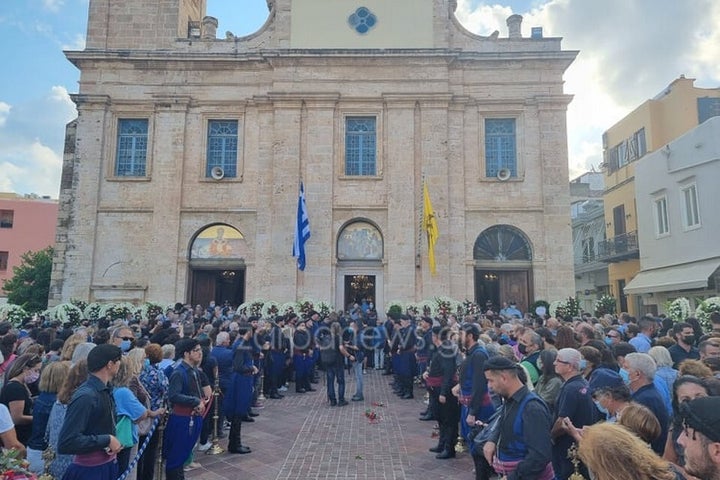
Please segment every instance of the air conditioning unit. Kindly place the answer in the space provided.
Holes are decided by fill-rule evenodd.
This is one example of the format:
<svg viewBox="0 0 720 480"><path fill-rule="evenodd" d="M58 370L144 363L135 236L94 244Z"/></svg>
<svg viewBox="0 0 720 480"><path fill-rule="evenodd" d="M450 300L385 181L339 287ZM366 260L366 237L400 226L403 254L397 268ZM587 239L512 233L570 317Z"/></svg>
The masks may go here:
<svg viewBox="0 0 720 480"><path fill-rule="evenodd" d="M224 169L221 167L217 166L212 168L211 173L211 177L216 180L220 180L224 178Z"/></svg>
<svg viewBox="0 0 720 480"><path fill-rule="evenodd" d="M512 171L511 173L510 169L505 168L503 168L499 170L497 174L497 178L502 181L506 181L511 178Z"/></svg>

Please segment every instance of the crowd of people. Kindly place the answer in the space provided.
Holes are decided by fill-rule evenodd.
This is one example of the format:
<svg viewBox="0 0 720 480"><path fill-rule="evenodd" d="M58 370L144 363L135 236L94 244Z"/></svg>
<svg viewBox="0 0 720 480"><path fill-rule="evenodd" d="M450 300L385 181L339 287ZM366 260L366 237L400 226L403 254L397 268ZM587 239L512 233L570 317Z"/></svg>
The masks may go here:
<svg viewBox="0 0 720 480"><path fill-rule="evenodd" d="M648 316L637 319L627 314L568 318L522 314L514 304L472 315L388 312L380 317L368 301L324 316L313 310L264 318L238 314L228 305L195 306L178 304L153 318L102 319L73 326L29 317L20 328L0 323L0 439L5 449L14 449L27 458L30 471L59 479L154 480L160 464L169 480L180 480L194 467L193 450L208 451L214 438L227 437L229 454L248 454L253 450L241 440L243 425L254 421L259 395L279 401L292 386L297 395L315 391L322 371L325 375L327 407L337 408L365 400L363 377L370 368L392 377L391 386L400 399L408 400L426 391L428 402L418 420L437 422L438 442L429 449L439 461L455 458L459 440L467 443L474 462L476 479L578 479L696 479L720 479L720 315L712 314L713 330L705 332L695 318L682 323ZM345 374L352 375L355 390L351 397L346 391Z"/></svg>

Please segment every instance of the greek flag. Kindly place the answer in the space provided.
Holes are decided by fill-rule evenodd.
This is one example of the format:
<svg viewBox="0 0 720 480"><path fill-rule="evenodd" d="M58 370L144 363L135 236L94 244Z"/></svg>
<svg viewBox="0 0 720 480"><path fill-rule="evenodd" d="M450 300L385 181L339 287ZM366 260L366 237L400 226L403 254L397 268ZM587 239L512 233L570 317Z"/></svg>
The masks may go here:
<svg viewBox="0 0 720 480"><path fill-rule="evenodd" d="M306 265L305 248L305 244L310 237L311 236L308 216L303 183L301 182L298 202L293 249L293 257L297 257L297 265L299 270L304 271Z"/></svg>

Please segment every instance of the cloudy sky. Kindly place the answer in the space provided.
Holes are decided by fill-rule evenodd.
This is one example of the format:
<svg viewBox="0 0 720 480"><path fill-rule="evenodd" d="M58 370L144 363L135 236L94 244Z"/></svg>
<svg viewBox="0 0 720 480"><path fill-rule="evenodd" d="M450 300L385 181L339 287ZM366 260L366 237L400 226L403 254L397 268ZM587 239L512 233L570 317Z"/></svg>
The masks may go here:
<svg viewBox="0 0 720 480"><path fill-rule="evenodd" d="M523 14L523 35L528 36L531 26L543 26L545 36L563 37L563 48L581 52L566 74L566 93L575 95L568 112L569 173L574 177L601 162L601 133L644 101L654 96L681 74L697 79L695 86L713 88L720 86L720 2L712 0L500 0L493 2L458 0L458 17L469 30L484 36L496 30L507 36L506 18L513 13ZM68 93L76 93L79 73L64 57L62 51L83 49L89 0L0 0L0 60L4 67L0 82L0 192L34 193L58 197L64 127L76 114ZM267 15L266 0L208 0L208 14L219 18L219 32L231 31L238 35L249 33L261 26Z"/></svg>

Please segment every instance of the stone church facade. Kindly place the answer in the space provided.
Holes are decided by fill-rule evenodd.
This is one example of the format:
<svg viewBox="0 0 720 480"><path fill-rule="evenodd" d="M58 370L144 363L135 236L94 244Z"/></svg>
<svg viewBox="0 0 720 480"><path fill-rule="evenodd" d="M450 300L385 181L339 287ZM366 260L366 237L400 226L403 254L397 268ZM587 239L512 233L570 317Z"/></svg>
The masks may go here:
<svg viewBox="0 0 720 480"><path fill-rule="evenodd" d="M269 17L263 28L250 36L217 38L217 20L205 15L205 0L90 0L86 50L67 52L68 59L81 70L79 93L73 96L79 116L67 129L56 253L52 277L51 304L75 298L92 301L241 302L255 297L282 302L311 297L339 307L366 297L382 309L389 300L416 301L442 295L481 302L515 300L524 309L535 299L555 300L572 295L574 283L567 166L566 108L572 97L564 93L562 76L578 52L562 50L560 38L522 37L519 15L508 18L509 35L477 36L465 30L455 18L455 0L268 0ZM306 246L307 268L299 272L291 255L300 183L304 186L312 234ZM422 182L426 182L441 232L435 250L437 274L430 274L426 239L422 231Z"/></svg>

